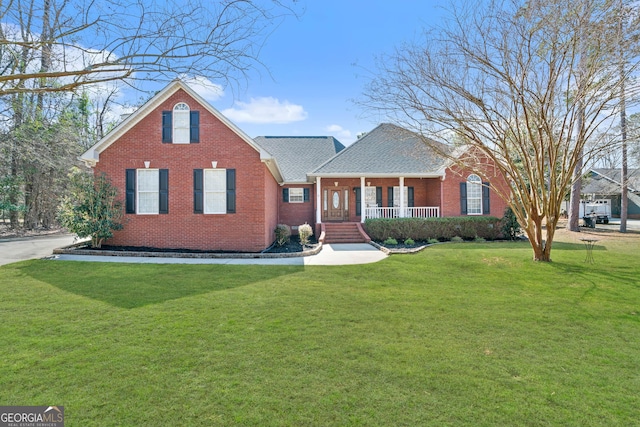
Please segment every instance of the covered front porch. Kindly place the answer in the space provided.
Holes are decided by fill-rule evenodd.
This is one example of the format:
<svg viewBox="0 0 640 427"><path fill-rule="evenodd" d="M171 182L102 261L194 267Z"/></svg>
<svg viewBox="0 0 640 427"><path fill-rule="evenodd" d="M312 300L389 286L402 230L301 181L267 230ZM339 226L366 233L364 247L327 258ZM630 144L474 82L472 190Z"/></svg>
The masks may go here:
<svg viewBox="0 0 640 427"><path fill-rule="evenodd" d="M398 176L394 177L384 176L361 176L357 178L340 176L325 177L315 176L316 223L335 222L359 222L363 223L370 218L429 218L441 216L443 181L440 176L430 177L421 176L417 177Z"/></svg>

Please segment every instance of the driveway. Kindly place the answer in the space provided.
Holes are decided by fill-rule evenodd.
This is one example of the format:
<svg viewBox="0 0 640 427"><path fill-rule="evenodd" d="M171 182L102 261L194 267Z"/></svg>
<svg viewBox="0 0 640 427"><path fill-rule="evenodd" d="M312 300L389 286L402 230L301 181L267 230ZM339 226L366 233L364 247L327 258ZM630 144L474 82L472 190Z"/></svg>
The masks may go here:
<svg viewBox="0 0 640 427"><path fill-rule="evenodd" d="M596 224L596 228L611 230L615 231L619 231L620 223L620 218L611 218L609 224ZM627 219L627 231L640 231L640 219Z"/></svg>
<svg viewBox="0 0 640 427"><path fill-rule="evenodd" d="M53 249L69 245L74 243L74 235L66 234L64 235L58 235L34 237L10 239L0 240L0 265L3 265L19 261L37 258L41 258L51 256Z"/></svg>

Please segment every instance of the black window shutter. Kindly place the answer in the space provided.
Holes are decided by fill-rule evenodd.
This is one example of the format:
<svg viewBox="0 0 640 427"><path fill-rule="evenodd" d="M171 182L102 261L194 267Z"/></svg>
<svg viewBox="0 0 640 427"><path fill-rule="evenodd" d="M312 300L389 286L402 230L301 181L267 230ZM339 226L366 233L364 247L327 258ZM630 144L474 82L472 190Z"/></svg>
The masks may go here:
<svg viewBox="0 0 640 427"><path fill-rule="evenodd" d="M383 207L383 200L382 191L382 187L376 187L376 203L378 207Z"/></svg>
<svg viewBox="0 0 640 427"><path fill-rule="evenodd" d="M361 188L359 187L355 187L355 192L356 204L355 202L356 208L356 216L361 216Z"/></svg>
<svg viewBox="0 0 640 427"><path fill-rule="evenodd" d="M304 188L303 191L303 198L304 202L309 202L310 198L310 192L309 188Z"/></svg>
<svg viewBox="0 0 640 427"><path fill-rule="evenodd" d="M407 194L408 192L408 207L413 207L415 206L414 195L414 187L408 187Z"/></svg>
<svg viewBox="0 0 640 427"><path fill-rule="evenodd" d="M162 111L162 143L172 143L172 111Z"/></svg>
<svg viewBox="0 0 640 427"><path fill-rule="evenodd" d="M283 193L282 191L283 197L283 201L284 203L288 203L289 199L289 190L287 188L283 188Z"/></svg>
<svg viewBox="0 0 640 427"><path fill-rule="evenodd" d="M203 213L203 169L194 169L193 173L194 179L194 213L199 214Z"/></svg>
<svg viewBox="0 0 640 427"><path fill-rule="evenodd" d="M190 143L200 143L199 130L199 111L190 111Z"/></svg>
<svg viewBox="0 0 640 427"><path fill-rule="evenodd" d="M125 212L131 214L136 214L135 200L136 202L136 169L126 169L126 185L125 183L126 191L126 207Z"/></svg>
<svg viewBox="0 0 640 427"><path fill-rule="evenodd" d="M460 185L460 197L461 215L466 215L467 213L467 186L466 182L461 182Z"/></svg>
<svg viewBox="0 0 640 427"><path fill-rule="evenodd" d="M388 187L388 207L392 207L394 206L394 202L393 197L394 199L393 191L393 187Z"/></svg>
<svg viewBox="0 0 640 427"><path fill-rule="evenodd" d="M227 213L236 213L236 169L227 169L226 172L227 197Z"/></svg>
<svg viewBox="0 0 640 427"><path fill-rule="evenodd" d="M483 182L482 197L483 210L483 214L487 215L490 214L490 183L488 182Z"/></svg>
<svg viewBox="0 0 640 427"><path fill-rule="evenodd" d="M159 169L159 214L169 214L168 197L168 169Z"/></svg>

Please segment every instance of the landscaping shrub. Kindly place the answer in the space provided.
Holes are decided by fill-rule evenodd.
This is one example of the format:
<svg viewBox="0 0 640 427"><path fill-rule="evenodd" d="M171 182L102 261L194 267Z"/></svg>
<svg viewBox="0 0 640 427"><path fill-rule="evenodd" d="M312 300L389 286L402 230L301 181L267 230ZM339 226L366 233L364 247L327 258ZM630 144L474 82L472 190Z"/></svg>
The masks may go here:
<svg viewBox="0 0 640 427"><path fill-rule="evenodd" d="M436 218L395 218L367 219L364 225L365 231L373 240L382 241L389 237L399 240L405 240L409 238L420 241L427 241L431 239L436 239L440 241L450 241L454 236L458 236L465 240L473 240L477 238L482 238L486 240L494 240L502 238L501 219L494 217L483 217L458 217Z"/></svg>
<svg viewBox="0 0 640 427"><path fill-rule="evenodd" d="M288 242L291 235L291 229L288 225L284 224L278 224L275 229L276 243L278 246L282 246Z"/></svg>
<svg viewBox="0 0 640 427"><path fill-rule="evenodd" d="M405 239L404 243L405 245L409 245L410 246L415 244L415 241L413 239L409 238L407 239Z"/></svg>
<svg viewBox="0 0 640 427"><path fill-rule="evenodd" d="M516 240L521 232L520 225L513 211L509 206L505 210L504 215L502 219L502 226L501 228L503 236L512 240Z"/></svg>
<svg viewBox="0 0 640 427"><path fill-rule="evenodd" d="M298 227L298 232L301 245L305 246L309 244L309 240L313 233L312 227L307 223L303 224Z"/></svg>
<svg viewBox="0 0 640 427"><path fill-rule="evenodd" d="M451 238L451 242L455 243L459 243L464 242L464 238L463 240L462 238L458 236L455 236Z"/></svg>
<svg viewBox="0 0 640 427"><path fill-rule="evenodd" d="M384 243L383 241L384 245L393 246L397 245L398 243L399 242L395 239L390 237L386 239L385 238Z"/></svg>
<svg viewBox="0 0 640 427"><path fill-rule="evenodd" d="M69 175L69 194L62 200L58 212L58 220L61 225L80 238L91 237L91 247L100 248L104 240L113 236L113 231L123 229L123 203L119 199L117 189L105 174L94 176L74 167Z"/></svg>

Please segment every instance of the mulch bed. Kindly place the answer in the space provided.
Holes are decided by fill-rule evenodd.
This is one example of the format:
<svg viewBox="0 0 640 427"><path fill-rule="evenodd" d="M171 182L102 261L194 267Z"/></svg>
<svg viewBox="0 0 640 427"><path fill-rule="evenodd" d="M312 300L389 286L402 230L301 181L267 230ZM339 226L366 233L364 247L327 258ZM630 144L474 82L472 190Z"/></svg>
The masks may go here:
<svg viewBox="0 0 640 427"><path fill-rule="evenodd" d="M163 248L132 246L120 246L102 245L101 248L92 248L89 246L81 248L84 250L111 251L147 252L170 253L192 253L196 254L207 253L243 253L238 251L203 250L199 250L179 248ZM267 250L262 253L292 253L303 252L303 246L301 245L297 236L292 236L287 244L280 246L274 245ZM309 249L317 244L316 239L311 239L310 245L305 248Z"/></svg>

